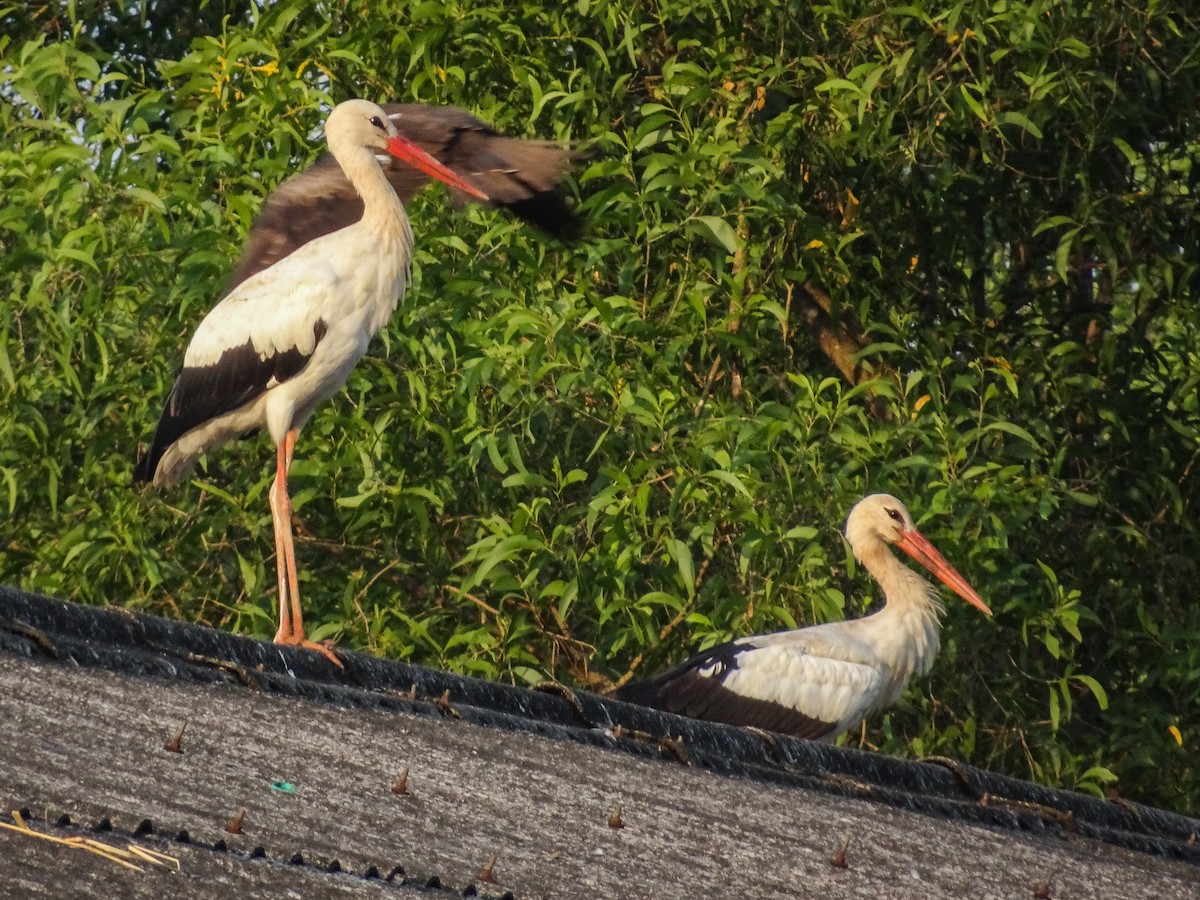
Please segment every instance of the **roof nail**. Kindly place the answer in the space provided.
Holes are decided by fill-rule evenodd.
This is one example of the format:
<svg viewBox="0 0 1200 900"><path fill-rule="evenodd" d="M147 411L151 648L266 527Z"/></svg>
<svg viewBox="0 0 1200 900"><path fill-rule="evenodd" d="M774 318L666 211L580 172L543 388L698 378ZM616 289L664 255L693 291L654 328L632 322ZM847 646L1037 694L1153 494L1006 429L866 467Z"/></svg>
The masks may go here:
<svg viewBox="0 0 1200 900"><path fill-rule="evenodd" d="M621 802L615 802L611 809L608 820L608 825L610 828L619 829L624 827L623 817L622 819L623 808Z"/></svg>
<svg viewBox="0 0 1200 900"><path fill-rule="evenodd" d="M182 740L186 729L187 721L185 720L182 724L177 734L172 738L165 742L163 746L165 750L175 753L183 753Z"/></svg>
<svg viewBox="0 0 1200 900"><path fill-rule="evenodd" d="M850 835L847 835L841 846L834 855L830 857L830 865L835 868L840 869L848 869L848 864L846 858L846 852L850 842Z"/></svg>
<svg viewBox="0 0 1200 900"><path fill-rule="evenodd" d="M408 780L410 768L407 765L400 774L397 780L392 787L392 793L398 795L403 795L408 793Z"/></svg>
<svg viewBox="0 0 1200 900"><path fill-rule="evenodd" d="M496 861L496 856L492 855L489 860L480 870L477 876L478 880L487 883L493 882L494 878L494 868Z"/></svg>
<svg viewBox="0 0 1200 900"><path fill-rule="evenodd" d="M243 833L243 825L246 811L243 807L225 827L225 829L228 833L237 835Z"/></svg>

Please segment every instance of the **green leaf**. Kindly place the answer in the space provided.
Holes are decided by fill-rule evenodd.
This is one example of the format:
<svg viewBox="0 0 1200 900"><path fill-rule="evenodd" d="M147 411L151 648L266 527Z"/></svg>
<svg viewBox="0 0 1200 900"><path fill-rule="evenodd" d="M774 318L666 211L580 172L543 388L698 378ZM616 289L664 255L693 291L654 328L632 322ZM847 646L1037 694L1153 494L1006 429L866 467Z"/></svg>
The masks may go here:
<svg viewBox="0 0 1200 900"><path fill-rule="evenodd" d="M1041 448L1036 439L1025 429L1011 422L1003 421L997 421L984 426L984 431L1000 431L1009 434L1022 440L1029 444L1031 447L1040 452Z"/></svg>
<svg viewBox="0 0 1200 900"><path fill-rule="evenodd" d="M715 216L698 216L690 220L700 227L701 233L731 254L735 253L739 245L739 241L735 231L725 220Z"/></svg>
<svg viewBox="0 0 1200 900"><path fill-rule="evenodd" d="M695 590L695 574L691 550L685 542L675 538L668 538L666 543L670 554L677 564L680 582L689 597L693 595Z"/></svg>
<svg viewBox="0 0 1200 900"><path fill-rule="evenodd" d="M1095 697L1099 706L1103 710L1108 709L1109 704L1106 692L1097 680L1091 676L1079 674L1072 677L1087 687Z"/></svg>
<svg viewBox="0 0 1200 900"><path fill-rule="evenodd" d="M1007 111L997 115L997 122L1002 125L1007 124L1015 125L1032 136L1038 139L1043 139L1043 134L1040 128L1024 114L1014 111Z"/></svg>

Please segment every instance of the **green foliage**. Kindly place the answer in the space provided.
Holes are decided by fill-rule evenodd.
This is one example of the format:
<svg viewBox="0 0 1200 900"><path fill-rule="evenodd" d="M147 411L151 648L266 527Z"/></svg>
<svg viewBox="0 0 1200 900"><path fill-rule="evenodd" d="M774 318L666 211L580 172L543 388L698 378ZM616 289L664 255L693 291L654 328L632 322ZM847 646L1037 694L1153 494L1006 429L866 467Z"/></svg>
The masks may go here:
<svg viewBox="0 0 1200 900"><path fill-rule="evenodd" d="M316 415L301 440L293 480L305 607L316 634L373 652L529 684L551 676L599 687L634 666L643 674L723 638L863 613L869 588L836 531L856 498L883 489L909 499L922 527L997 610L992 622L953 602L934 674L863 734L888 752L953 754L993 768L1094 792L1111 790L1190 812L1200 809L1194 758L1200 665L1195 462L1200 452L1197 286L1196 25L1177 3L1124 7L963 2L945 11L848 3L662 4L311 3L76 3L0 4L4 142L1 153L0 501L9 522L0 580L87 603L117 603L265 636L273 633L274 548L266 499L272 453L261 438L214 455L190 485L163 493L130 487L136 444L148 438L189 335L218 296L265 191L318 154L321 121L333 102L351 96L458 104L512 133L587 142L591 154L575 179L589 233L577 247L554 246L501 213L450 210L435 188L409 206L419 240L411 298L337 399ZM861 377L849 385L811 326L809 286L827 295L837 321L862 324Z"/></svg>

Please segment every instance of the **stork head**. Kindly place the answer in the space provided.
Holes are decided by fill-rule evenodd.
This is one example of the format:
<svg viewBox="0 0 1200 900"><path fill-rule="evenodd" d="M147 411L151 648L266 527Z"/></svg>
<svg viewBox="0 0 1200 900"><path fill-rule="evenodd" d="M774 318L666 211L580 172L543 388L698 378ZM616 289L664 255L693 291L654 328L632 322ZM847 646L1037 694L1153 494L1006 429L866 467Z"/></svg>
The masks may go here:
<svg viewBox="0 0 1200 900"><path fill-rule="evenodd" d="M909 512L900 500L889 494L874 494L866 497L854 506L848 517L845 532L854 555L861 560L882 544L896 546L921 564L963 599L990 616L991 610L978 594L916 527Z"/></svg>
<svg viewBox="0 0 1200 900"><path fill-rule="evenodd" d="M335 106L326 122L326 137L331 153L340 160L345 158L344 154L359 151L364 148L374 153L381 152L386 153L427 174L481 200L487 201L487 195L462 178L407 138L399 134L395 125L382 108L366 100L352 98Z"/></svg>

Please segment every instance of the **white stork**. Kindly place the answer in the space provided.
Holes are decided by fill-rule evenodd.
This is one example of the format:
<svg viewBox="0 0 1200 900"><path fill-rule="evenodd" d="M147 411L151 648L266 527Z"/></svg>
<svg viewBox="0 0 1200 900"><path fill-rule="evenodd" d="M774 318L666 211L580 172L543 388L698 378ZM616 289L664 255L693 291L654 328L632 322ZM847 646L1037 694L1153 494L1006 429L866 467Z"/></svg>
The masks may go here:
<svg viewBox="0 0 1200 900"><path fill-rule="evenodd" d="M927 674L939 649L940 616L943 610L934 587L901 562L888 548L893 544L921 563L963 599L989 616L992 612L975 591L916 528L906 507L893 496L875 493L857 503L847 518L846 536L853 553L884 590L885 607L870 616L765 635L740 638L720 644L655 677L621 687L612 695L618 699L699 719L753 727L802 738L830 741L897 700L913 674Z"/></svg>
<svg viewBox="0 0 1200 900"><path fill-rule="evenodd" d="M410 268L414 235L401 202L381 168L376 153L384 152L462 191L485 200L487 196L400 135L381 107L361 99L336 105L325 124L329 150L362 200L363 214L351 224L311 240L237 284L203 319L190 343L149 449L136 466L135 478L162 486L182 482L203 453L264 426L277 447L276 477L269 494L275 532L280 620L275 642L314 648L341 666L329 649L306 638L302 621L287 480L298 433L316 407L339 390L367 348L370 338L385 325L403 294Z"/></svg>

